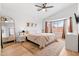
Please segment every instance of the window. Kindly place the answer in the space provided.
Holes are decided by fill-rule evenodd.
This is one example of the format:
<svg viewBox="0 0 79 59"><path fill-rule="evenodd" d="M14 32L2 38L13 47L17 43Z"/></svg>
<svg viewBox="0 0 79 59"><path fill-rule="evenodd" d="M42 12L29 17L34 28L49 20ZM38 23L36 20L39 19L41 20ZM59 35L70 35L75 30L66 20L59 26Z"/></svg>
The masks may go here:
<svg viewBox="0 0 79 59"><path fill-rule="evenodd" d="M63 27L64 21L65 20L59 20L57 21L53 21L53 25L52 23L53 27L57 28L55 27Z"/></svg>
<svg viewBox="0 0 79 59"><path fill-rule="evenodd" d="M57 25L57 21L54 21L52 25L53 25L54 29L55 28L59 25Z"/></svg>
<svg viewBox="0 0 79 59"><path fill-rule="evenodd" d="M62 20L60 21L58 21L58 27L63 27L64 21Z"/></svg>

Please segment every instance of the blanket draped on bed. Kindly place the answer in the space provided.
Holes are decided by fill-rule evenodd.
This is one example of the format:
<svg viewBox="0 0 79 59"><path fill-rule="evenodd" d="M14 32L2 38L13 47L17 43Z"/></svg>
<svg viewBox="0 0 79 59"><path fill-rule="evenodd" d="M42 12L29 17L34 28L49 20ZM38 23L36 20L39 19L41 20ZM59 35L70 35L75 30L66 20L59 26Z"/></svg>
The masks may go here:
<svg viewBox="0 0 79 59"><path fill-rule="evenodd" d="M53 33L42 33L38 34L31 34L27 36L28 40L29 40L39 45L41 49L43 47L44 47L48 44L56 40L55 38L55 34Z"/></svg>

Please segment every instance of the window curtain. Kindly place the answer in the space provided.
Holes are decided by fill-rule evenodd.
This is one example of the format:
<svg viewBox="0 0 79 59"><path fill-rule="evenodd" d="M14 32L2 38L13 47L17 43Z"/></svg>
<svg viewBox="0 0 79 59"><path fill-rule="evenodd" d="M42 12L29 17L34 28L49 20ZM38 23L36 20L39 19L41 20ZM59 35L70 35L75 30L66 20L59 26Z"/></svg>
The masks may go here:
<svg viewBox="0 0 79 59"><path fill-rule="evenodd" d="M48 31L47 20L45 23L45 33L48 33Z"/></svg>
<svg viewBox="0 0 79 59"><path fill-rule="evenodd" d="M72 17L70 17L69 20L69 32L72 32Z"/></svg>
<svg viewBox="0 0 79 59"><path fill-rule="evenodd" d="M50 33L52 33L52 20L50 23Z"/></svg>
<svg viewBox="0 0 79 59"><path fill-rule="evenodd" d="M62 38L65 38L65 21L64 19L63 29Z"/></svg>

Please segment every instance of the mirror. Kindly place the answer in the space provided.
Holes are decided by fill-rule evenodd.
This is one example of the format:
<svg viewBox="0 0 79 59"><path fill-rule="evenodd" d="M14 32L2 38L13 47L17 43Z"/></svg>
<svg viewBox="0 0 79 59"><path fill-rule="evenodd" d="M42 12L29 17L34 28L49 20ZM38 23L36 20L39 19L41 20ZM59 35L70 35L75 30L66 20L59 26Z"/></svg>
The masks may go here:
<svg viewBox="0 0 79 59"><path fill-rule="evenodd" d="M1 55L1 26L0 28L0 57Z"/></svg>
<svg viewBox="0 0 79 59"><path fill-rule="evenodd" d="M10 42L15 42L15 22L11 17L7 17L6 15L6 17L2 16L0 18L0 53L1 55L1 51L6 47L10 45Z"/></svg>

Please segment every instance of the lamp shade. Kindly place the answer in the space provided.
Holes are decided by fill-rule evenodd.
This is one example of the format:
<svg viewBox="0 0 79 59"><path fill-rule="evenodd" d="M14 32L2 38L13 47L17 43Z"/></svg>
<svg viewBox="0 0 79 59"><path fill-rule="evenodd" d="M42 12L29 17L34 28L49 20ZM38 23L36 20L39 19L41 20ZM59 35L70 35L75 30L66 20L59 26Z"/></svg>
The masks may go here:
<svg viewBox="0 0 79 59"><path fill-rule="evenodd" d="M22 30L23 33L26 31Z"/></svg>

